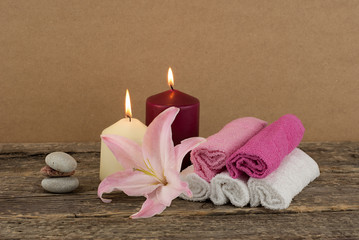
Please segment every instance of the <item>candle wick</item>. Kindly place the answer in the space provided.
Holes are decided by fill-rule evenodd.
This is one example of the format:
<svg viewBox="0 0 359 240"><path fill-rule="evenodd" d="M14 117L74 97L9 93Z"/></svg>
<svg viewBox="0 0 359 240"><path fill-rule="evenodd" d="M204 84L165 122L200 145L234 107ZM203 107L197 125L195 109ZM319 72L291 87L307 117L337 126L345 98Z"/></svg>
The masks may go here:
<svg viewBox="0 0 359 240"><path fill-rule="evenodd" d="M171 84L170 86L173 91L174 89L172 85Z"/></svg>
<svg viewBox="0 0 359 240"><path fill-rule="evenodd" d="M130 123L131 121L131 117L129 115L125 115L129 118Z"/></svg>

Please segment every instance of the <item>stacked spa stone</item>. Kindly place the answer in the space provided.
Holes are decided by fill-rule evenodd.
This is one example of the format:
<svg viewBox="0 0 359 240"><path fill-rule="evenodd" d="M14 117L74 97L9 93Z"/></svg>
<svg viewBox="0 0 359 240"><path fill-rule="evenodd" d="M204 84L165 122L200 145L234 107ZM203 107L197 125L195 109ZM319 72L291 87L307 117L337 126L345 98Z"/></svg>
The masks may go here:
<svg viewBox="0 0 359 240"><path fill-rule="evenodd" d="M46 176L46 178L42 180L41 184L44 189L50 192L55 193L67 193L72 191L76 189L79 185L79 181L76 177L72 176L75 172L77 166L77 162L73 157L66 153L62 152L54 152L47 155L45 159L46 166L41 169L42 174Z"/></svg>

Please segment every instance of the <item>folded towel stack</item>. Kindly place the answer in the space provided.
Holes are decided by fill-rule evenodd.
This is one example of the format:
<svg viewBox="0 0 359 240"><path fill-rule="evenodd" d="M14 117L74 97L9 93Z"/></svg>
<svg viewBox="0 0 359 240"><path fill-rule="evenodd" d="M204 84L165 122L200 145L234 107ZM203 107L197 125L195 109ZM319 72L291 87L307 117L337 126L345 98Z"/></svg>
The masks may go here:
<svg viewBox="0 0 359 240"><path fill-rule="evenodd" d="M244 173L251 177L260 178L264 178L276 169L277 169L284 157L290 153L294 148L298 146L304 134L304 128L300 120L296 116L289 114L283 116L273 123L265 128L247 142L244 146L240 146L226 161L226 165L229 172L233 178L237 178Z"/></svg>
<svg viewBox="0 0 359 240"><path fill-rule="evenodd" d="M319 167L313 159L300 149L296 148L287 156L284 159L278 168L264 179L251 178L248 181L248 185L250 193L250 205L253 207L261 205L272 210L288 208L294 196L301 192L308 184L320 175Z"/></svg>
<svg viewBox="0 0 359 240"><path fill-rule="evenodd" d="M229 202L238 207L243 207L249 203L253 207L260 205L270 209L283 209L288 207L294 197L306 186L320 174L318 165L313 159L301 150L297 148L304 134L304 128L300 120L294 115L288 114L283 116L267 127L264 121L254 118L244 118L235 120L228 124L218 133L208 138L207 142L202 144L192 151L191 158L193 165L181 173L182 179L188 182L194 198L189 199L186 195L181 195L182 198L194 201L203 201L209 198L215 205L221 205Z"/></svg>
<svg viewBox="0 0 359 240"><path fill-rule="evenodd" d="M234 120L226 125L217 133L207 138L207 141L191 151L191 159L196 173L208 182L217 174L225 170L226 160L233 152L242 146L251 138L266 126L266 122L253 117L247 117Z"/></svg>

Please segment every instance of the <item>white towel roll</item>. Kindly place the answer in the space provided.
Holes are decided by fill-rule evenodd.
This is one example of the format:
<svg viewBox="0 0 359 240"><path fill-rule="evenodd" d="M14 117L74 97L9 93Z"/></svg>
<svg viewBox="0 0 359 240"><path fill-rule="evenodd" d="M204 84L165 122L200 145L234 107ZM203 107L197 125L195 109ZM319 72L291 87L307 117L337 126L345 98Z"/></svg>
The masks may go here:
<svg viewBox="0 0 359 240"><path fill-rule="evenodd" d="M253 207L260 205L260 204L266 208L275 210L288 208L293 198L299 193L312 181L320 175L319 167L315 161L307 154L298 148L295 148L290 154L285 157L279 167L273 172L265 178L261 179L251 178L248 180L248 184L250 195L250 205Z"/></svg>
<svg viewBox="0 0 359 240"><path fill-rule="evenodd" d="M249 191L246 183L247 181L247 177L239 178L234 180L227 172L223 172L216 175L211 181L211 191L210 198L212 202L216 205L221 205L226 204L229 200L235 207L242 207L248 204L249 200Z"/></svg>
<svg viewBox="0 0 359 240"><path fill-rule="evenodd" d="M208 199L210 194L210 184L195 173L194 174L194 169L193 164L185 169L180 173L180 176L182 180L188 183L189 187L192 192L192 198L190 198L186 195L182 193L179 197L186 200L195 201L204 201Z"/></svg>

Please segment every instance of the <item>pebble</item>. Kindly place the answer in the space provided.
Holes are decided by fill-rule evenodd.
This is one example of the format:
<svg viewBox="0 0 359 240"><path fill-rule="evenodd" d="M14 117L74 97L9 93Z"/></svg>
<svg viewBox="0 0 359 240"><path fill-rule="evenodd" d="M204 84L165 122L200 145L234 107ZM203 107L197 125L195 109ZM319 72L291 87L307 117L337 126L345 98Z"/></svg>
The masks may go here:
<svg viewBox="0 0 359 240"><path fill-rule="evenodd" d="M41 183L41 186L46 190L53 193L67 193L72 191L76 189L79 185L79 180L75 177L72 176L68 177L64 177L48 178L44 178Z"/></svg>
<svg viewBox="0 0 359 240"><path fill-rule="evenodd" d="M66 153L62 152L54 152L49 154L48 154L45 159L46 164L53 169L57 170L57 171L66 173L67 172L71 172L75 170L77 166L77 162L76 161L73 157Z"/></svg>

